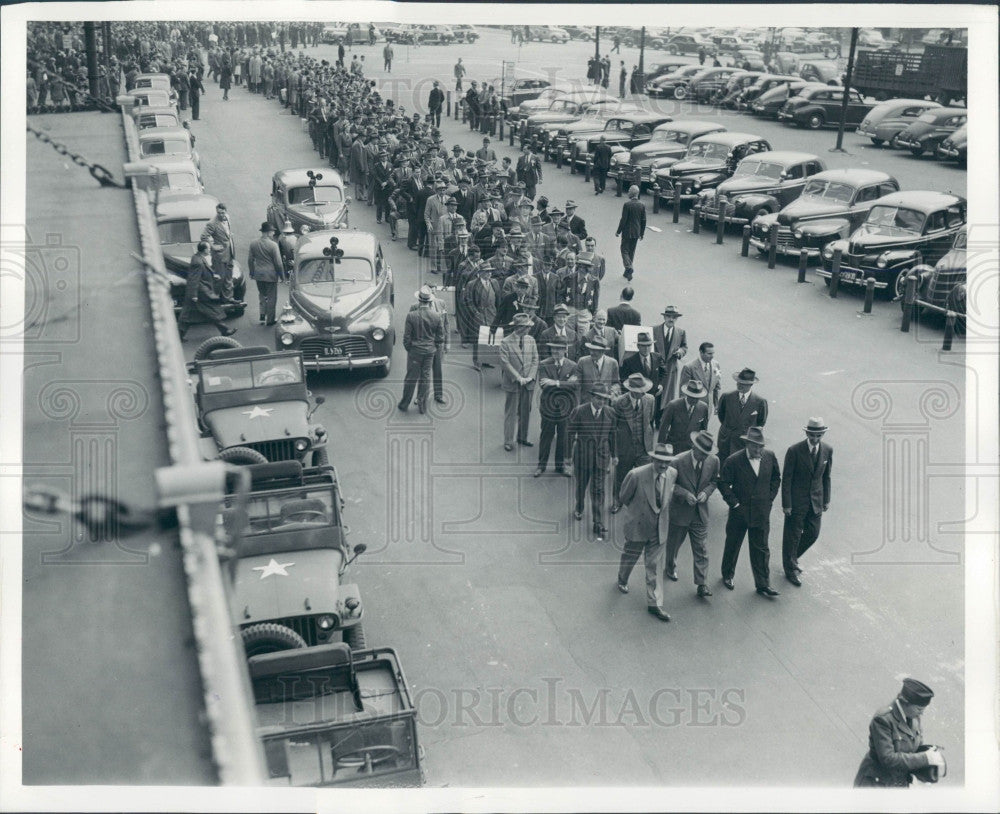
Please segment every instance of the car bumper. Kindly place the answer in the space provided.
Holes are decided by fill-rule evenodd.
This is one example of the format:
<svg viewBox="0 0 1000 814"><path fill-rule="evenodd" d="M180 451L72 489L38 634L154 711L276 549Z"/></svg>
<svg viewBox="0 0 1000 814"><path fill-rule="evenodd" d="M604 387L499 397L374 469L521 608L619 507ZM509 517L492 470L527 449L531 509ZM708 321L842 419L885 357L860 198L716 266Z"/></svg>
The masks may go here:
<svg viewBox="0 0 1000 814"><path fill-rule="evenodd" d="M334 356L303 356L303 364L307 370L348 370L385 366L390 360L390 356L370 356L357 358L342 356L338 357ZM279 350L286 350L286 346L279 346Z"/></svg>
<svg viewBox="0 0 1000 814"><path fill-rule="evenodd" d="M906 149L919 148L925 146L921 141L917 140L904 139L898 136L893 141L893 146Z"/></svg>
<svg viewBox="0 0 1000 814"><path fill-rule="evenodd" d="M939 156L950 158L960 158L961 152L956 148L939 145L937 149L937 152Z"/></svg>
<svg viewBox="0 0 1000 814"><path fill-rule="evenodd" d="M727 212L721 216L723 221L727 224L740 225L745 225L750 223L750 218L739 216L732 212ZM714 222L718 221L720 217L720 212L716 209L703 209L701 212L702 219Z"/></svg>
<svg viewBox="0 0 1000 814"><path fill-rule="evenodd" d="M875 278L875 289L880 290L885 289L889 286L889 282L886 278L887 273L891 273L893 277L898 273L899 269L868 269L841 265L839 276L839 284L845 284L860 287L865 287L867 278L871 277ZM833 271L825 266L816 270L817 275L825 279L830 279Z"/></svg>
<svg viewBox="0 0 1000 814"><path fill-rule="evenodd" d="M859 126L855 131L858 135L869 138L878 138L878 135L874 128Z"/></svg>
<svg viewBox="0 0 1000 814"><path fill-rule="evenodd" d="M794 114L782 111L777 112L777 119L780 121L791 121L795 120Z"/></svg>
<svg viewBox="0 0 1000 814"><path fill-rule="evenodd" d="M776 247L776 254L790 256L799 256L803 248L807 253L808 260L815 260L821 256L821 249L816 247L802 247L788 241L783 241L779 233L779 237ZM763 252L769 251L770 241L757 236L751 236L749 242L751 246Z"/></svg>

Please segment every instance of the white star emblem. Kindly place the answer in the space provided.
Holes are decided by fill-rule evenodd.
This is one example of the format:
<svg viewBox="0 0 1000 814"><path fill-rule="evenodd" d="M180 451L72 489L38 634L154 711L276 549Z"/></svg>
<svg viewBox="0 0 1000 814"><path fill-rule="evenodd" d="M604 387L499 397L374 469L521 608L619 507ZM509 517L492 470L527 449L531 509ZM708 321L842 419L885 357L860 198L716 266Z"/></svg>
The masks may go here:
<svg viewBox="0 0 1000 814"><path fill-rule="evenodd" d="M269 417L274 408L263 408L259 406L254 406L252 410L242 411L242 414L247 415L250 420L260 417Z"/></svg>
<svg viewBox="0 0 1000 814"><path fill-rule="evenodd" d="M253 570L262 572L260 578L263 579L271 575L275 575L290 576L285 569L296 564L293 562L283 563L279 563L272 557L268 564L264 566L253 567Z"/></svg>

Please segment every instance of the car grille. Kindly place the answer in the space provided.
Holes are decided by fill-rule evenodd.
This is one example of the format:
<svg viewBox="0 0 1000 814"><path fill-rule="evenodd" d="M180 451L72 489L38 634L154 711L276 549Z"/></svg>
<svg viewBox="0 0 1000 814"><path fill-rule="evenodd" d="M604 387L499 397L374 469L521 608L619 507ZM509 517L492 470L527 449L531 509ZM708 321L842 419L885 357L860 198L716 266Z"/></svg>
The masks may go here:
<svg viewBox="0 0 1000 814"><path fill-rule="evenodd" d="M703 214L709 214L714 215L718 213L719 207L719 200L718 196L713 195L701 200L701 210ZM724 203L726 215L732 215L735 211L735 206L731 202L725 201Z"/></svg>
<svg viewBox="0 0 1000 814"><path fill-rule="evenodd" d="M292 460L299 460L302 456L295 448L295 442L299 439L291 438L248 443L242 445L258 451L266 457L269 462L274 462Z"/></svg>
<svg viewBox="0 0 1000 814"><path fill-rule="evenodd" d="M366 339L362 336L351 335L347 336L321 337L311 337L303 340L300 344L300 349L303 355L307 360L314 357L345 357L350 356L354 357L370 355L371 351Z"/></svg>
<svg viewBox="0 0 1000 814"><path fill-rule="evenodd" d="M949 295L956 285L966 281L966 271L964 270L949 272L941 272L935 271L932 275L927 288L925 300L930 303L944 307Z"/></svg>

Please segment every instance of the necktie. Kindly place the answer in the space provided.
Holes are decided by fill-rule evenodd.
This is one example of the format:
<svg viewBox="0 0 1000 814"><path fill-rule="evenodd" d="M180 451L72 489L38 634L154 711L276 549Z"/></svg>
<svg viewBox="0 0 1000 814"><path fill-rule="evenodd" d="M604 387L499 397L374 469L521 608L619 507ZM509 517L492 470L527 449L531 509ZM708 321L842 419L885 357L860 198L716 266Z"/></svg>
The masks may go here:
<svg viewBox="0 0 1000 814"><path fill-rule="evenodd" d="M523 334L520 338L520 349L523 355L524 349L524 337Z"/></svg>
<svg viewBox="0 0 1000 814"><path fill-rule="evenodd" d="M641 356L642 360L644 372L648 375L650 372L649 356Z"/></svg>
<svg viewBox="0 0 1000 814"><path fill-rule="evenodd" d="M666 333L665 338L664 347L665 345L665 353L669 353L669 350L672 339L672 328L669 328Z"/></svg>
<svg viewBox="0 0 1000 814"><path fill-rule="evenodd" d="M813 460L814 469L818 462L819 445L818 444L811 447L811 452Z"/></svg>
<svg viewBox="0 0 1000 814"><path fill-rule="evenodd" d="M638 413L640 409L640 401L639 399L635 399L633 400L634 404L634 410L637 414Z"/></svg>
<svg viewBox="0 0 1000 814"><path fill-rule="evenodd" d="M662 503L663 483L664 475L661 473L657 475L655 488L656 492L656 508L657 512L660 512L662 508Z"/></svg>
<svg viewBox="0 0 1000 814"><path fill-rule="evenodd" d="M706 362L703 366L706 377L708 377L710 369L708 364Z"/></svg>
<svg viewBox="0 0 1000 814"><path fill-rule="evenodd" d="M700 479L700 474L702 463L700 460L695 460L695 480L696 486Z"/></svg>
<svg viewBox="0 0 1000 814"><path fill-rule="evenodd" d="M741 393L740 395L740 399L741 407L744 407L746 404L747 397L745 393Z"/></svg>

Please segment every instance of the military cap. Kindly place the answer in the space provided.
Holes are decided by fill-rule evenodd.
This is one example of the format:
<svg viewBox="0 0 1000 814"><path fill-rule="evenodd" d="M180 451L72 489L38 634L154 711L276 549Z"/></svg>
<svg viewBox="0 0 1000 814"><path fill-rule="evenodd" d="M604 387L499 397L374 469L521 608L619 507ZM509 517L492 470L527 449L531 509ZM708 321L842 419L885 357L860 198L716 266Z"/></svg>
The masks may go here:
<svg viewBox="0 0 1000 814"><path fill-rule="evenodd" d="M934 695L933 691L925 684L915 679L907 677L903 681L903 685L899 697L907 703L913 704L919 706L927 706L930 702Z"/></svg>

